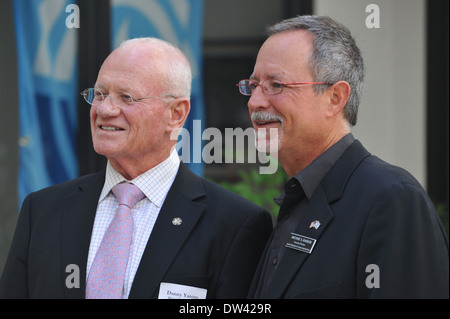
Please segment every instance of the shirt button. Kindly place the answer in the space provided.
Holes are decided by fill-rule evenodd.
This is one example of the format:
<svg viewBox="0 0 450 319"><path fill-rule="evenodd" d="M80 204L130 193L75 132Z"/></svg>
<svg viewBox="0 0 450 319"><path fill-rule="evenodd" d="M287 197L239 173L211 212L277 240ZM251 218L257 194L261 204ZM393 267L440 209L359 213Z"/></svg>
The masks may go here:
<svg viewBox="0 0 450 319"><path fill-rule="evenodd" d="M283 217L284 220L287 220L289 218L289 214L284 214Z"/></svg>
<svg viewBox="0 0 450 319"><path fill-rule="evenodd" d="M275 265L276 265L278 260L277 257L274 257L272 261L272 264Z"/></svg>

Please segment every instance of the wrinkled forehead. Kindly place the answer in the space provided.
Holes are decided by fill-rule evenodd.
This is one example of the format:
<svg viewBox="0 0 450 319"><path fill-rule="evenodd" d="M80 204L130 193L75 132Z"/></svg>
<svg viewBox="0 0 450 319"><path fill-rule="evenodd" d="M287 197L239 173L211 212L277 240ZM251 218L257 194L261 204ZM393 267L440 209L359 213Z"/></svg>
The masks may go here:
<svg viewBox="0 0 450 319"><path fill-rule="evenodd" d="M273 35L266 40L259 51L255 65L254 71L250 78L258 81L269 79L278 79L283 81L288 80L305 80L306 77L311 75L309 64L310 59L313 49L313 38L309 33L303 30L298 30L294 31L288 31Z"/></svg>
<svg viewBox="0 0 450 319"><path fill-rule="evenodd" d="M143 91L158 89L158 83L161 78L161 64L161 59L165 58L153 52L149 52L138 48L134 49L125 47L119 47L110 54L101 66L97 80L96 85L101 86L110 90L118 90L131 93L134 90Z"/></svg>
<svg viewBox="0 0 450 319"><path fill-rule="evenodd" d="M143 44L141 45L131 45L117 48L109 55L103 64L109 64L116 69L140 71L141 70L145 72L151 69L156 69L168 62L167 54L166 54L160 49Z"/></svg>

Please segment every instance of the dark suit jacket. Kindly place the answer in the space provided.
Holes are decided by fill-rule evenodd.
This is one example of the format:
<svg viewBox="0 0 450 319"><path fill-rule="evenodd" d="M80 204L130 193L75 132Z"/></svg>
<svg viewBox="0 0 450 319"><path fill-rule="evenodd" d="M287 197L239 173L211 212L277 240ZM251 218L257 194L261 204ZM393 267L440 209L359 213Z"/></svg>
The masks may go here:
<svg viewBox="0 0 450 319"><path fill-rule="evenodd" d="M266 292L256 297L261 298L449 298L449 261L448 240L439 218L427 194L416 180L404 170L386 163L368 153L359 141L355 141L346 151L330 170L312 197L294 232L317 240L310 254L285 247L285 252L280 261ZM262 267L260 263L249 296L254 298ZM316 229L310 226L316 219L322 224ZM376 275L379 279L379 289L372 286L377 283Z"/></svg>
<svg viewBox="0 0 450 319"><path fill-rule="evenodd" d="M208 289L207 298L245 298L257 264L272 229L271 217L267 212L243 198L197 176L181 163L179 171L163 205L146 247L132 285L129 298L157 298L161 281ZM85 298L86 267L91 234L99 196L104 183L105 171L83 177L30 194L23 203L11 248L0 283L0 298ZM78 265L81 274L80 288L68 288L65 281L73 273L70 269L66 273L66 267L71 264ZM172 224L173 217L180 217L183 223L177 227Z"/></svg>

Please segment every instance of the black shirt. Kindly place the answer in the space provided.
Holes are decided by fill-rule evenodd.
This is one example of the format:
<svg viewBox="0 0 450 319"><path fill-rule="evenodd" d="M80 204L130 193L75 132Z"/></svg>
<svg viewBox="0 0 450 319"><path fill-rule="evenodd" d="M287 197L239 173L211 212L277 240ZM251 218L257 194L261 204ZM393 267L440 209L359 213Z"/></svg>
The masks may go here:
<svg viewBox="0 0 450 319"><path fill-rule="evenodd" d="M293 233L299 222L305 207L309 202L318 186L321 182L329 170L336 162L349 146L353 143L355 139L353 135L349 133L318 157L309 165L293 177L285 184L284 191L277 197L274 200L280 207L277 223L273 232L273 237L267 252L265 261L256 293L257 297L267 288L280 261L286 248L285 246L291 233Z"/></svg>

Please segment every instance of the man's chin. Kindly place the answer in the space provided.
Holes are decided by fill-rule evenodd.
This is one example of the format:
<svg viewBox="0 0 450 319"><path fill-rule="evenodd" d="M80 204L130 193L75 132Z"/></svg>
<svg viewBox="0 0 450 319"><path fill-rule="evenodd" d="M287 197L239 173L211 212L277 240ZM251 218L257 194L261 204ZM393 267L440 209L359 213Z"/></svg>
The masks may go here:
<svg viewBox="0 0 450 319"><path fill-rule="evenodd" d="M277 157L276 154L278 153L279 147L280 137L278 133L278 129L274 128L269 129L271 130L261 129L256 130L255 143L256 149L260 152L264 153L273 157Z"/></svg>
<svg viewBox="0 0 450 319"><path fill-rule="evenodd" d="M115 154L118 152L117 147L117 145L98 144L94 144L93 149L94 147L94 151L99 155L106 156L104 157L110 158L114 157L114 153Z"/></svg>

